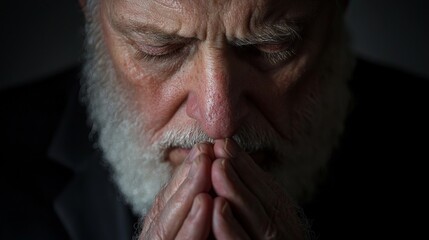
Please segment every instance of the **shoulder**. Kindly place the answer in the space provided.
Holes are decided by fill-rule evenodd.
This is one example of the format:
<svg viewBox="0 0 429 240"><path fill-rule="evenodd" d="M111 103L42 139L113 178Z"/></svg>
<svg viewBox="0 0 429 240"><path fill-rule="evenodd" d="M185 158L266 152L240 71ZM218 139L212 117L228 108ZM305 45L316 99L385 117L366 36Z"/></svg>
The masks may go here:
<svg viewBox="0 0 429 240"><path fill-rule="evenodd" d="M2 216L6 216L0 222L4 226L1 230L4 237L16 238L18 236L32 236L39 239L67 239L66 232L56 216L52 203L54 198L71 175L67 169L49 160L47 153L52 138L60 122L68 100L69 95L74 85L79 82L79 67L75 67L61 73L29 84L1 90L0 95L0 107L1 111L0 126L1 135L0 140L0 157L1 161L0 166L4 171L0 178L0 185L3 194L0 201Z"/></svg>

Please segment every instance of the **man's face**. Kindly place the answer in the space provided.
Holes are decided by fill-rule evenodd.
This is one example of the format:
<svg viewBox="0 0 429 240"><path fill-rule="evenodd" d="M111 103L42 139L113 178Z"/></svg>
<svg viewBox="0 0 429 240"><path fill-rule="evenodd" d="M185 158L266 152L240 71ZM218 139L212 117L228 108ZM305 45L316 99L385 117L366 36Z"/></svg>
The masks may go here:
<svg viewBox="0 0 429 240"><path fill-rule="evenodd" d="M349 71L348 65L342 73L338 67L344 48L336 22L338 13L334 1L296 0L250 0L246 1L222 0L199 1L187 0L106 0L100 2L98 15L94 17L100 36L101 46L93 48L104 62L104 69L98 69L98 75L107 75L108 81L99 76L95 81L105 81L110 86L112 95L122 95L114 100L105 95L96 100L90 90L89 101L111 103L109 113L92 113L101 133L106 121L111 123L110 128L118 128L105 133L105 138L112 138L122 127L127 129L127 134L122 131L123 138L128 138L138 149L146 149L141 154L150 152L149 148L155 149L149 159L173 167L178 166L188 154L190 147L197 142L233 137L247 150L259 165L269 170L271 165L297 166L296 172L300 172L306 157L318 155L325 159L340 131L333 124L341 125L345 105L335 101L347 99L344 86L338 79L344 80ZM103 151L108 152L112 144L101 144ZM126 158L112 153L110 158ZM99 82L94 84L100 89L104 85ZM130 154L128 150L114 150ZM302 164L284 162L302 161ZM330 148L325 151L318 148Z"/></svg>

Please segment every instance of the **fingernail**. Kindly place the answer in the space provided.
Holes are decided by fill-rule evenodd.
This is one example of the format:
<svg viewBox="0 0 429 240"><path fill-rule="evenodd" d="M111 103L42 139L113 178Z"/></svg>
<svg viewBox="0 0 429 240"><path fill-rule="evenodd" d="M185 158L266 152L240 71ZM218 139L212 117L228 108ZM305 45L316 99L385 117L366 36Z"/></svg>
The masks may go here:
<svg viewBox="0 0 429 240"><path fill-rule="evenodd" d="M196 198L192 206L190 214L193 215L197 215L199 208L200 210L201 200L198 198Z"/></svg>
<svg viewBox="0 0 429 240"><path fill-rule="evenodd" d="M197 155L199 152L199 150L197 146L194 146L191 150L191 151L188 156L187 159L187 161L194 161L194 159Z"/></svg>
<svg viewBox="0 0 429 240"><path fill-rule="evenodd" d="M231 216L232 213L231 212L229 205L227 201L226 200L221 210L221 214L224 216Z"/></svg>
<svg viewBox="0 0 429 240"><path fill-rule="evenodd" d="M226 153L232 157L236 157L235 156L238 150L237 149L236 143L234 143L232 139L228 138L225 139L224 149Z"/></svg>
<svg viewBox="0 0 429 240"><path fill-rule="evenodd" d="M192 161L192 165L190 170L189 173L190 176L194 176L197 171L199 163L200 163L202 155L201 157L201 155L199 156L193 160Z"/></svg>
<svg viewBox="0 0 429 240"><path fill-rule="evenodd" d="M222 159L221 162L221 166L224 170L225 168L226 160L224 159Z"/></svg>

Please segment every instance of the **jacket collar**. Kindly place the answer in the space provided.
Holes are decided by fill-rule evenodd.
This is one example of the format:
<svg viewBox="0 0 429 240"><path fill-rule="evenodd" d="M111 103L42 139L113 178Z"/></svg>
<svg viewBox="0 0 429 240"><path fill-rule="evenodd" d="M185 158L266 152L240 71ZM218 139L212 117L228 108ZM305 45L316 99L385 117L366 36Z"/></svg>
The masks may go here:
<svg viewBox="0 0 429 240"><path fill-rule="evenodd" d="M133 226L135 220L127 207L124 203L111 179L108 168L101 159L102 158L100 151L94 149L89 138L90 133L86 118L86 109L79 101L79 87L77 83L70 92L67 106L49 149L48 155L54 161L64 166L72 171L73 175L69 182L67 182L63 189L54 199L54 209L69 235L72 240L99 239L109 240L126 239L131 239L134 232Z"/></svg>

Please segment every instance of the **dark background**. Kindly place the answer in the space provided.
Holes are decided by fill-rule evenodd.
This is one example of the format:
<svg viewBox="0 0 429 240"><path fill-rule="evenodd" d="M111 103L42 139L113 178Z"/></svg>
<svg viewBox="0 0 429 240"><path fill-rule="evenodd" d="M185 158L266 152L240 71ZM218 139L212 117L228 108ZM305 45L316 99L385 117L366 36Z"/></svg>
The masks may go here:
<svg viewBox="0 0 429 240"><path fill-rule="evenodd" d="M83 16L79 9L78 0L22 0L20 1L3 1L0 8L0 88L8 87L39 79L60 71L78 62L82 52L83 30ZM353 40L353 47L357 54L371 60L387 64L410 72L423 77L429 78L429 39L428 28L429 16L427 12L429 8L429 1L421 0L351 0L347 15L347 24Z"/></svg>

